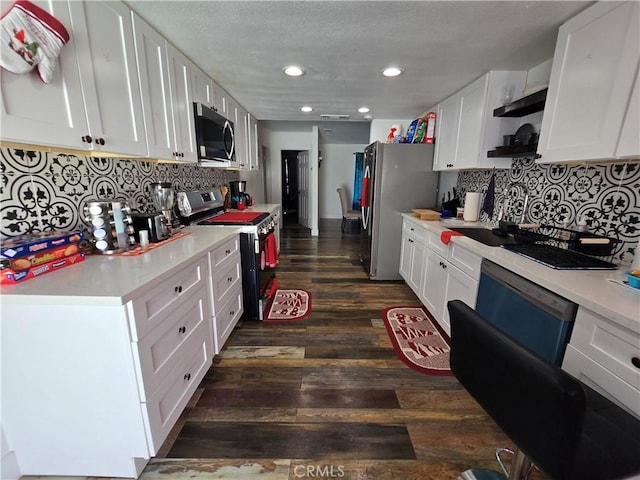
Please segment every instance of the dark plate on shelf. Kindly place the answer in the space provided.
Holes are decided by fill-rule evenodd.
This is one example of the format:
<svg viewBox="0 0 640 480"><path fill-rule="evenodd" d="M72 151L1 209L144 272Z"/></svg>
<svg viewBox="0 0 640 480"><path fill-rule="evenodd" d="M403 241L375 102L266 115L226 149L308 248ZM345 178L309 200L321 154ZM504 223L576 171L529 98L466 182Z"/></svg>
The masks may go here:
<svg viewBox="0 0 640 480"><path fill-rule="evenodd" d="M535 143L536 138L533 137L536 133L535 128L532 124L527 123L519 127L515 134L515 140L514 145L519 146L523 145L527 145L532 142L532 138Z"/></svg>

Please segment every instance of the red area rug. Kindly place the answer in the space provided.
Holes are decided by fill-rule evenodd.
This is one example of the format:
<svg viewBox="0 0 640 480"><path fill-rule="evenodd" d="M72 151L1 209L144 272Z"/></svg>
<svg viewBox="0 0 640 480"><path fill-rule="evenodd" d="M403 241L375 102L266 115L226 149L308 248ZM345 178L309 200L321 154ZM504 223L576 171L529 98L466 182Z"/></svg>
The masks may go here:
<svg viewBox="0 0 640 480"><path fill-rule="evenodd" d="M311 294L305 290L295 289L277 289L275 295L265 322L281 322L301 320L308 317L311 313Z"/></svg>
<svg viewBox="0 0 640 480"><path fill-rule="evenodd" d="M397 356L409 367L419 372L431 375L452 375L449 363L449 356L450 348L447 335L442 331L437 323L426 310L421 307L391 307L384 310L382 317Z"/></svg>

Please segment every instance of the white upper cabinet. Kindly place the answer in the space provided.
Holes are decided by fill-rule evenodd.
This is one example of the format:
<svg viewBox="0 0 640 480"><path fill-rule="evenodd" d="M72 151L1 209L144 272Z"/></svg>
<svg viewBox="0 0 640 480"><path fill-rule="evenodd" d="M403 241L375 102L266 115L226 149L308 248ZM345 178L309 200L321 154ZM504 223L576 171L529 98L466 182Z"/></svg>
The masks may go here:
<svg viewBox="0 0 640 480"><path fill-rule="evenodd" d="M151 158L196 162L197 156L195 141L194 117L191 99L191 77L189 60L166 41L161 35L134 13L133 19L136 53L140 78L142 102L149 154Z"/></svg>
<svg viewBox="0 0 640 480"><path fill-rule="evenodd" d="M567 22L560 28L554 56L538 149L542 163L584 160L603 160L640 155L638 136L637 72L640 59L640 2L599 2ZM630 103L635 81L636 103ZM635 138L626 136L635 123L635 132L630 132Z"/></svg>
<svg viewBox="0 0 640 480"><path fill-rule="evenodd" d="M636 79L626 114L616 151L616 157L630 157L640 155L640 69L636 75Z"/></svg>
<svg viewBox="0 0 640 480"><path fill-rule="evenodd" d="M118 2L86 2L36 1L35 3L55 16L69 31L71 39L62 49L51 82L45 85L34 72L19 76L2 70L1 95L2 141L145 156L146 145L133 43L133 35L129 8Z"/></svg>
<svg viewBox="0 0 640 480"><path fill-rule="evenodd" d="M169 83L169 70L167 62L166 40L138 16L133 13L133 22L137 62L140 78L143 109L149 156L153 158L165 159L174 158L175 148L174 131L171 107L171 97Z"/></svg>
<svg viewBox="0 0 640 480"><path fill-rule="evenodd" d="M212 108L214 104L213 80L206 75L203 71L193 64L191 67L191 78L193 97L193 101L204 105L210 108Z"/></svg>
<svg viewBox="0 0 640 480"><path fill-rule="evenodd" d="M172 114L175 137L175 159L197 163L197 151L195 133L195 121L191 91L191 74L190 69L191 63L189 59L167 42L167 55L169 68Z"/></svg>
<svg viewBox="0 0 640 480"><path fill-rule="evenodd" d="M258 123L256 118L250 113L247 113L247 119L248 129L247 134L249 165L249 170L259 170L259 153L258 130Z"/></svg>
<svg viewBox="0 0 640 480"><path fill-rule="evenodd" d="M212 108L217 112L228 118L227 115L227 100L228 96L224 90L214 82L212 84Z"/></svg>
<svg viewBox="0 0 640 480"><path fill-rule="evenodd" d="M489 158L487 152L502 144L504 135L514 134L519 125L519 119L494 117L493 110L502 106L503 92L508 88L514 91L521 91L525 85L526 71L490 71L438 105L436 132L436 145L434 155L434 170L453 170L496 167L507 168L511 165L511 158Z"/></svg>

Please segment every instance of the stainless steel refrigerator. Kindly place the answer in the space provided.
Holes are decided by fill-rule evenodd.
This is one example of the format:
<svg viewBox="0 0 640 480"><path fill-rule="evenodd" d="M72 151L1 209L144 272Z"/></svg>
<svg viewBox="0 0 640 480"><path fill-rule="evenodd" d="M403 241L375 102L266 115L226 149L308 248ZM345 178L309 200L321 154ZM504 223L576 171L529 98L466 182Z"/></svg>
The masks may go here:
<svg viewBox="0 0 640 480"><path fill-rule="evenodd" d="M439 173L432 170L434 145L430 144L388 144L375 142L365 148L362 194L362 221L360 259L371 280L401 280L399 272L402 228L402 213L411 213L412 208L436 208Z"/></svg>

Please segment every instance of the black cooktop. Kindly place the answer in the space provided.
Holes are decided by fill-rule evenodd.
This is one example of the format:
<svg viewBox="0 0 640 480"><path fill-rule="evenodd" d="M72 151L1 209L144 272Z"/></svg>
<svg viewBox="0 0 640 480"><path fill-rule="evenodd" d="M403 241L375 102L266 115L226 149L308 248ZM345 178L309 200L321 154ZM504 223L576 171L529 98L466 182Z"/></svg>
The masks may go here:
<svg viewBox="0 0 640 480"><path fill-rule="evenodd" d="M618 268L615 264L570 250L564 249L549 245L543 244L506 244L501 247L555 269L568 270L585 270L589 269L598 270L614 270Z"/></svg>

